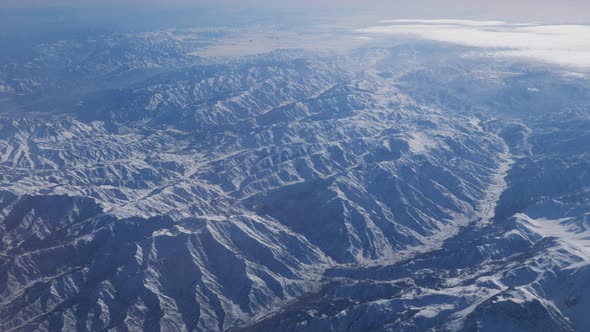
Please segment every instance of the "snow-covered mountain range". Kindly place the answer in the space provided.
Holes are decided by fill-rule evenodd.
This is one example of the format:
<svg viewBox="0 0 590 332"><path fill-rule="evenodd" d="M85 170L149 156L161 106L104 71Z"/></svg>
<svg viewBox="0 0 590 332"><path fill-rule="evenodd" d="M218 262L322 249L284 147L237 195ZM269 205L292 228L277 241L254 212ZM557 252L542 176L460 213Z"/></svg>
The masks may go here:
<svg viewBox="0 0 590 332"><path fill-rule="evenodd" d="M380 42L337 52L310 51L303 48L221 58L198 57L193 52L226 37L225 32L192 30L103 35L89 40L66 40L42 44L26 58L7 60L0 68L0 244L0 331L194 331L224 330L277 331L585 331L590 325L590 191L590 82L580 70L473 54L470 48L425 41Z"/></svg>

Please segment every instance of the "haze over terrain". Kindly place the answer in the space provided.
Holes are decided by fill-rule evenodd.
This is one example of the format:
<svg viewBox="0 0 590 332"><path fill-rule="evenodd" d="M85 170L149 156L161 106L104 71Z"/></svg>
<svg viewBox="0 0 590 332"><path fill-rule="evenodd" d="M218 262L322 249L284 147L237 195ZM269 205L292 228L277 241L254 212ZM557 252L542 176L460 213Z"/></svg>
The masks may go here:
<svg viewBox="0 0 590 332"><path fill-rule="evenodd" d="M590 52L590 6L584 1L414 1L302 1L295 7L288 1L4 1L0 13L0 331L585 331L590 329Z"/></svg>

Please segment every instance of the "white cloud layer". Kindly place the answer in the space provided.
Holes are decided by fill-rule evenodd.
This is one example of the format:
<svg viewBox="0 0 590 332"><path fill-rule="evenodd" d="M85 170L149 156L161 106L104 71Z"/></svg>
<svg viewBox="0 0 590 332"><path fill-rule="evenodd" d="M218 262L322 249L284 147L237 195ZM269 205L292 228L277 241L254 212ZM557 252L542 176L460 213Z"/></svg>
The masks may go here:
<svg viewBox="0 0 590 332"><path fill-rule="evenodd" d="M495 55L534 59L555 64L579 67L590 69L590 26L582 25L548 25L526 24L511 24L500 21L446 20L389 20L380 22L376 25L356 31L358 32L371 35L411 35L426 39L485 49Z"/></svg>

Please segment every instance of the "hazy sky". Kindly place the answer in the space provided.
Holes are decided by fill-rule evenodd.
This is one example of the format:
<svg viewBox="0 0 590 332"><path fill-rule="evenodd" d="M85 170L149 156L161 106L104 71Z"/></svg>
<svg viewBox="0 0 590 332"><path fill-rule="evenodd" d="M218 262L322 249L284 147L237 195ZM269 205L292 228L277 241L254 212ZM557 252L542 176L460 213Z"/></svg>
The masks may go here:
<svg viewBox="0 0 590 332"><path fill-rule="evenodd" d="M169 27L171 22L180 27L184 15L191 28L197 23L209 27L216 24L238 26L241 19L246 26L266 22L289 24L289 28L310 25L312 15L315 22L337 22L338 31L349 30L361 34L355 38L378 41L401 35L473 47L492 55L528 58L564 65L590 69L590 0L340 0L0 0L0 7L17 7L32 8L13 12L6 10L0 12L0 39L6 39L13 50L19 41L28 40L37 35L47 39L48 31L57 31L56 37L63 38L63 31L69 31L66 22L72 26L89 25L92 31L113 27L124 22L132 30L153 29ZM102 10L84 10L78 11L44 10L48 7L102 7ZM203 6L221 8L208 11L199 9L185 10L186 6L193 7ZM161 7L181 7L183 10L161 10ZM276 47L281 48L290 46L281 39ZM321 38L320 31L314 31L314 38ZM268 40L263 39L262 46L268 47ZM289 7L307 11L288 11ZM274 9L269 11L258 11L249 9ZM248 47L252 48L253 43L248 42ZM312 25L314 29L321 25ZM21 32L27 29L33 32ZM255 39L249 35L248 40Z"/></svg>
<svg viewBox="0 0 590 332"><path fill-rule="evenodd" d="M256 7L271 8L299 7L324 9L337 8L354 8L376 12L384 17L389 15L393 18L411 17L416 18L489 18L520 21L527 20L566 23L590 23L590 1L586 0L448 0L415 0L411 1L403 0L341 0L0 0L0 6L9 7L25 7L72 6L78 7L93 6L168 6L207 5L223 6L229 9L238 8L252 8Z"/></svg>

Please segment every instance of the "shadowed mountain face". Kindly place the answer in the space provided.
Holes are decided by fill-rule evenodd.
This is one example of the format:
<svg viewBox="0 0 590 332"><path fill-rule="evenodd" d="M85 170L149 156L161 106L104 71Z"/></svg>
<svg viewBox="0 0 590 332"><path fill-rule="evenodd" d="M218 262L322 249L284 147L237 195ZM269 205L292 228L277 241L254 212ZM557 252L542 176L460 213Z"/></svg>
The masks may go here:
<svg viewBox="0 0 590 332"><path fill-rule="evenodd" d="M561 68L466 55L468 49L421 41L369 46L340 53L284 50L220 58L195 57L194 51L225 39L229 32L192 30L100 35L87 40L69 39L41 44L24 58L8 58L0 70L0 245L0 331L113 331L249 330L256 331L427 331L431 330L582 331L589 326L590 234L588 230L590 211L590 82Z"/></svg>

